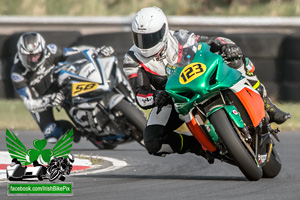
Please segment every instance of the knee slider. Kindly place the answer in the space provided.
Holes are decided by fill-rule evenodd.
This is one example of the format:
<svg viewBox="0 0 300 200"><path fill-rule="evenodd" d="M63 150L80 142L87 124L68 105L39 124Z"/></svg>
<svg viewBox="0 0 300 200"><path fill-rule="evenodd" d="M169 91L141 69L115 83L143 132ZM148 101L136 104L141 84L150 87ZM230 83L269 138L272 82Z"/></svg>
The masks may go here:
<svg viewBox="0 0 300 200"><path fill-rule="evenodd" d="M145 128L144 133L144 137L145 147L149 154L155 154L160 150L162 146L163 134L165 132L161 131L164 129L162 127L154 125L155 126L149 126Z"/></svg>
<svg viewBox="0 0 300 200"><path fill-rule="evenodd" d="M149 154L155 154L160 150L162 145L160 141L156 140L152 140L152 141L145 142L145 147Z"/></svg>
<svg viewBox="0 0 300 200"><path fill-rule="evenodd" d="M63 131L61 127L58 127L55 123L51 123L49 124L44 128L43 132L46 139L50 138L51 137L59 138L62 134L62 130Z"/></svg>

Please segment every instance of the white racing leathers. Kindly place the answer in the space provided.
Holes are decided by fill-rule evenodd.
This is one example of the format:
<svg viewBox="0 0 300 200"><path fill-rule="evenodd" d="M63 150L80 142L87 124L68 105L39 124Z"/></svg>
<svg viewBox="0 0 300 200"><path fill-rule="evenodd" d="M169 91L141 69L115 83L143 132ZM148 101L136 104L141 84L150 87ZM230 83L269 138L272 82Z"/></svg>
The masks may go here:
<svg viewBox="0 0 300 200"><path fill-rule="evenodd" d="M136 99L139 106L144 109L149 109L154 108L150 114L144 134L145 147L150 154L161 155L171 153L183 153L188 152L199 153L199 143L191 136L187 136L173 132L176 129L183 123L179 118L175 110L173 105L164 106L159 114L156 113L157 108L154 103L157 90L164 90L167 79L166 72L166 65L178 67L186 66L193 60L197 47L198 42L209 42L210 39L219 39L217 38L211 38L194 34L185 30L179 30L175 31L169 31L168 36L167 44L160 56L155 55L148 58L144 57L138 53L135 46L132 46L128 52L125 55L123 62L123 69L136 94ZM246 62L239 67L239 70L246 75L245 69L251 69L244 66ZM222 42L227 41L233 42L229 40L224 40L224 38L220 38Z"/></svg>

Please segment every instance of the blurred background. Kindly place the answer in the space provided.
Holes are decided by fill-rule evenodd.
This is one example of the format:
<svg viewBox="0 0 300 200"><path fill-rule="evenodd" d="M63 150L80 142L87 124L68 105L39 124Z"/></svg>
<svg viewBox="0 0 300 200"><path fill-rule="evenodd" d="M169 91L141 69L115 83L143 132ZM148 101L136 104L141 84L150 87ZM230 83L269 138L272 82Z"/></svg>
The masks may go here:
<svg viewBox="0 0 300 200"><path fill-rule="evenodd" d="M84 0L86 1L78 0L0 0L1 4L0 11L1 15L41 16L122 16L133 15L142 8L154 5L161 8L167 15L175 15L180 16L184 15L207 16L296 16L300 14L300 0L166 0L162 1L154 0Z"/></svg>
<svg viewBox="0 0 300 200"><path fill-rule="evenodd" d="M120 66L122 68L122 57L132 45L130 27L132 18L142 7L156 6L161 8L168 16L170 30L185 29L201 35L227 37L237 43L242 49L244 54L251 59L256 68L256 73L261 81L266 87L271 98L284 110L292 113L293 118L280 127L284 130L299 130L300 88L300 0L167 0L161 1L155 0L29 0L0 0L0 129L38 129L25 107L13 89L10 78L10 72L16 51L16 44L19 37L25 31L36 31L41 33L48 43L54 43L60 46L67 47L82 45L100 46L104 45L112 45L117 53ZM65 118L64 113L56 113L58 118Z"/></svg>

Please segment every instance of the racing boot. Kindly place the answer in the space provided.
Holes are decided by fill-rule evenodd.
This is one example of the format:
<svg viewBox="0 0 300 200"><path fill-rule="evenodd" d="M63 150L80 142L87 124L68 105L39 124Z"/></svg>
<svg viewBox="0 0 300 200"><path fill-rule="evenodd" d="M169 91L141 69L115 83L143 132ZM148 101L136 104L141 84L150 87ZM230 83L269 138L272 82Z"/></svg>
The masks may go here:
<svg viewBox="0 0 300 200"><path fill-rule="evenodd" d="M178 134L181 138L181 147L179 152L178 153L180 154L189 152L192 153L196 154L196 155L204 157L208 162L209 164L213 164L214 162L214 157L207 152L203 150L201 145L193 136L189 136L180 134Z"/></svg>
<svg viewBox="0 0 300 200"><path fill-rule="evenodd" d="M276 124L281 124L285 122L286 121L291 118L291 114L285 112L280 109L274 104L273 103L270 98L266 96L263 99L265 105L265 109L267 112L270 118L270 123L273 122L278 123Z"/></svg>
<svg viewBox="0 0 300 200"><path fill-rule="evenodd" d="M259 86L256 89L259 93L263 99L265 107L265 109L267 112L270 118L270 123L273 122L280 124L284 123L285 121L291 118L291 114L283 111L276 106L267 95L267 92L263 84L258 81L259 82Z"/></svg>
<svg viewBox="0 0 300 200"><path fill-rule="evenodd" d="M81 139L81 135L80 131L75 128L73 130L73 140L75 143L79 143L80 139Z"/></svg>

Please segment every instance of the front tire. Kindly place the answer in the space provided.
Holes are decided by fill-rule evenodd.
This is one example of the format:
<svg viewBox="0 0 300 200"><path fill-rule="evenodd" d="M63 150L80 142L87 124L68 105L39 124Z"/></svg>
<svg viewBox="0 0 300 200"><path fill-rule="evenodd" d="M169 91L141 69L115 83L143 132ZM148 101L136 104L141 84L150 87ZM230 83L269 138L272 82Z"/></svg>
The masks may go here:
<svg viewBox="0 0 300 200"><path fill-rule="evenodd" d="M223 109L220 109L214 113L209 117L210 121L213 125L220 139L239 168L249 181L257 181L262 177L263 173L261 166L257 163L244 146L242 142L237 135L232 126L232 125Z"/></svg>
<svg viewBox="0 0 300 200"><path fill-rule="evenodd" d="M143 146L144 146L143 132L146 126L147 121L142 111L139 110L139 109L128 102L126 100L122 99L114 108L116 110L122 112L122 113L128 121L136 130L131 130L131 132L132 132L130 136L140 144Z"/></svg>
<svg viewBox="0 0 300 200"><path fill-rule="evenodd" d="M277 176L281 170L281 166L282 166L281 160L275 148L273 146L272 151L270 156L269 163L268 161L264 167L263 165L263 178L273 178Z"/></svg>
<svg viewBox="0 0 300 200"><path fill-rule="evenodd" d="M51 180L51 182L56 180L61 174L61 171L57 169L53 169L51 172L49 179L50 182Z"/></svg>

